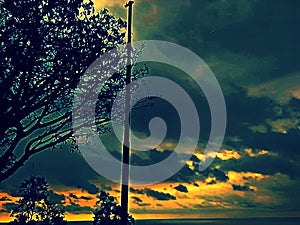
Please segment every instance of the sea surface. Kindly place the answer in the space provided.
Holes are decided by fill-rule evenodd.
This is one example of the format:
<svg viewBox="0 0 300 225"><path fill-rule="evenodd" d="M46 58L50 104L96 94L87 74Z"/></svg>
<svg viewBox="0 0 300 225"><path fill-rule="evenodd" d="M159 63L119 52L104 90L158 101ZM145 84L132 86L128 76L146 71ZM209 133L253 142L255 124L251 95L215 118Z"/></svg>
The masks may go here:
<svg viewBox="0 0 300 225"><path fill-rule="evenodd" d="M195 225L199 224L200 225L268 225L272 224L277 225L300 225L300 218L245 218L240 218L238 219L172 219L158 220L160 219L154 220L136 220L136 225L191 225ZM69 224L73 225L92 225L92 223L90 222L74 222Z"/></svg>
<svg viewBox="0 0 300 225"><path fill-rule="evenodd" d="M300 217L298 218L239 218L231 219L233 218L223 219L169 219L159 220L161 219L153 220L136 220L136 225L191 225L198 225L196 224L203 225L268 225L272 224L277 225L300 225ZM92 225L92 222L88 221L90 222L70 222L67 224L74 225ZM0 223L4 225L6 223Z"/></svg>

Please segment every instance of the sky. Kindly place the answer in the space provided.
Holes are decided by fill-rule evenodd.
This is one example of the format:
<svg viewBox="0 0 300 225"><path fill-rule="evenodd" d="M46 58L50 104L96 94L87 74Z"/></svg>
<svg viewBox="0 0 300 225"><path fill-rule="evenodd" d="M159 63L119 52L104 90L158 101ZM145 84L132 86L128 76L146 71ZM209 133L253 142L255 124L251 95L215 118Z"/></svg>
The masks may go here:
<svg viewBox="0 0 300 225"><path fill-rule="evenodd" d="M210 112L204 95L184 73L168 66L148 62L150 74L170 78L179 83L197 103L196 107L200 114L201 132L196 150L180 171L165 181L148 186L137 186L130 189L130 212L136 218L196 218L219 217L258 217L299 216L300 207L297 201L300 197L300 151L299 147L300 127L300 24L299 1L263 0L216 0L212 1L190 0L137 0L134 5L133 26L134 40L161 40L175 43L189 49L201 57L215 75L223 91L227 112L227 126L223 144L213 163L203 173L198 170L199 161L204 160L203 150L210 132ZM100 189L105 190L119 199L120 191L119 185L108 180L96 173L85 161L79 153L71 153L63 150L55 152L46 151L30 159L17 173L0 185L0 221L8 220L11 207L18 197L16 191L21 181L31 174L46 176L53 193L53 200L65 204L68 220L88 220L93 218L91 212L96 200L95 196ZM136 134L147 136L147 125L151 117L160 113L170 127L165 140L157 147L147 152L133 152L131 156L133 165L148 165L166 158L176 147L179 129L177 115L172 107L165 102L157 101L150 108L142 108L133 119L133 129ZM123 1L108 1L94 0L98 9L106 7L116 16L126 18L126 12ZM112 141L106 133L105 139L116 158L120 158L120 144Z"/></svg>

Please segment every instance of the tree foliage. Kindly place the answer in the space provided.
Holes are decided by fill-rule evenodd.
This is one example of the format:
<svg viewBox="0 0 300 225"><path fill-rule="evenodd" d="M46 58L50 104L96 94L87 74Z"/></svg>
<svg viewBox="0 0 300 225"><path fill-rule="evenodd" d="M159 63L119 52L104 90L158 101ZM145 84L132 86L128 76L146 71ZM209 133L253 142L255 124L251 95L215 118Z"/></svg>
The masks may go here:
<svg viewBox="0 0 300 225"><path fill-rule="evenodd" d="M0 0L0 67L0 100L1 104L0 113L0 182L6 179L14 173L33 155L49 148L60 148L64 145L70 146L72 152L76 150L72 135L71 112L74 90L80 78L90 64L102 54L124 43L126 23L122 20L110 15L107 9L95 12L93 0ZM124 73L121 71L111 77L99 98L101 102L98 106L98 125L109 121L108 109L112 102L107 100L115 97L117 90L124 85Z"/></svg>
<svg viewBox="0 0 300 225"><path fill-rule="evenodd" d="M16 218L13 224L37 224L52 225L56 224L58 225L67 223L64 220L64 216L65 210L61 207L59 208L56 204L49 200L49 190L47 181L42 177L32 176L21 184L18 192L21 197L21 199L17 201L17 203L11 214L11 216Z"/></svg>
<svg viewBox="0 0 300 225"><path fill-rule="evenodd" d="M97 196L98 200L95 205L94 218L93 225L121 225L121 206L117 204L116 199L117 198L115 198L104 191L101 191L99 195ZM132 225L134 224L134 220L132 216L131 215L127 215L127 223L128 225Z"/></svg>

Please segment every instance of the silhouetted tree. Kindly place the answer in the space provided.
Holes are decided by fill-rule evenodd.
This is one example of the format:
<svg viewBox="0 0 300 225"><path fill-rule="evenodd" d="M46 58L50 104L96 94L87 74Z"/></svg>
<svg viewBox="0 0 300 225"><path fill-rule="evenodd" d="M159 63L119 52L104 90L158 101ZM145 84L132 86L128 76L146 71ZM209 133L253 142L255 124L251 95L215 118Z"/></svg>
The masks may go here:
<svg viewBox="0 0 300 225"><path fill-rule="evenodd" d="M0 82L0 172L0 182L6 179L14 173L33 155L49 148L62 148L62 145L69 146L71 151L76 150L72 134L71 113L74 90L78 83L80 78L90 64L102 54L124 43L126 23L121 19L116 19L105 9L95 13L93 0L0 0ZM100 102L97 108L97 124L103 124L110 120L108 114L111 103L117 92L124 84L124 71L120 71L112 76L103 91L99 96ZM96 74L95 79L102 74ZM22 141L22 145L18 144Z"/></svg>
<svg viewBox="0 0 300 225"><path fill-rule="evenodd" d="M101 191L99 195L97 196L98 200L95 205L94 218L93 225L121 225L121 206L117 204L116 199L117 198L115 198L104 191ZM127 215L128 223L126 224L131 225L135 224L134 219L131 215Z"/></svg>
<svg viewBox="0 0 300 225"><path fill-rule="evenodd" d="M18 193L20 194L21 198L17 203L10 216L16 218L13 224L34 224L55 225L66 224L66 221L64 221L64 216L65 210L61 207L59 208L56 204L49 200L49 191L48 184L45 178L36 176L32 176L23 182L20 186Z"/></svg>

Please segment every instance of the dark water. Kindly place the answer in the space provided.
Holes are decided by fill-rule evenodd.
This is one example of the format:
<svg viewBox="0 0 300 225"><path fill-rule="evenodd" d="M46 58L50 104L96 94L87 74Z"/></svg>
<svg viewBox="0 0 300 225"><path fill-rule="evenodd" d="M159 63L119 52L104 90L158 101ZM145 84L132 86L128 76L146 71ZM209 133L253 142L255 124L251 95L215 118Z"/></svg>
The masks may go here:
<svg viewBox="0 0 300 225"><path fill-rule="evenodd" d="M156 220L138 220L136 221L136 225L173 225L171 224L178 225L198 225L196 224L203 225L267 225L271 224L278 225L300 225L300 218L258 218L248 219L242 218L244 219L178 219ZM74 222L69 224L73 225L90 225L93 223L89 222Z"/></svg>
<svg viewBox="0 0 300 225"><path fill-rule="evenodd" d="M254 218L248 219L242 218L240 219L177 219L155 220L138 220L136 221L136 225L187 225L198 225L196 224L203 225L268 225L272 224L277 225L300 225L300 218ZM74 225L92 225L92 222L70 222L67 224Z"/></svg>
<svg viewBox="0 0 300 225"><path fill-rule="evenodd" d="M259 219L197 219L177 220L159 220L137 221L136 225L172 225L170 224L179 225L197 225L195 224L204 225L267 225L271 224L282 225L280 224L287 225L300 225L300 218L261 218Z"/></svg>

